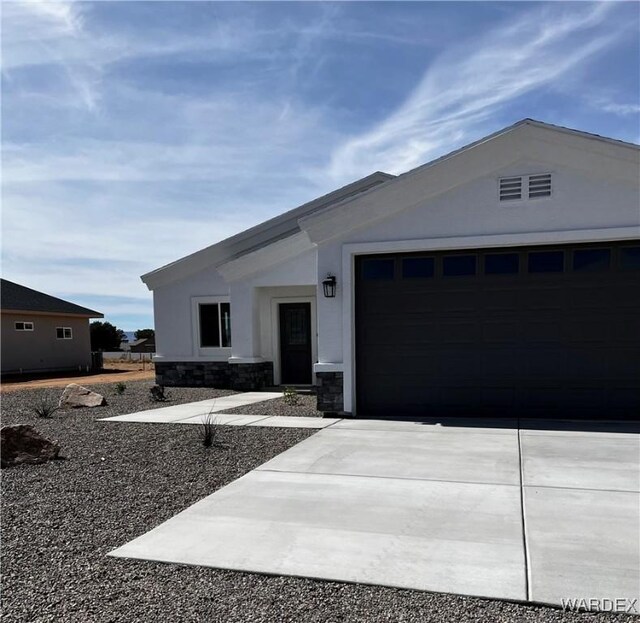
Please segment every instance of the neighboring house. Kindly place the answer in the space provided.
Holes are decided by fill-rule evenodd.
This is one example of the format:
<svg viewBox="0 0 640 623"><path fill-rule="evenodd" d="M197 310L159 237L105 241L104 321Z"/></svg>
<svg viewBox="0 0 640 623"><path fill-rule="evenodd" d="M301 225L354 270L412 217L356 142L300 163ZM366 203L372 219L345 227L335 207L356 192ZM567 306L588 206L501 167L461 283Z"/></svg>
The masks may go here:
<svg viewBox="0 0 640 623"><path fill-rule="evenodd" d="M359 415L502 414L618 417L640 411L640 150L639 146L527 119L398 177L377 173L141 277L154 294L157 382L166 385L197 385L254 389L274 384L317 384L319 410Z"/></svg>
<svg viewBox="0 0 640 623"><path fill-rule="evenodd" d="M130 344L129 348L130 352L135 353L155 353L155 343L154 339L148 338L142 338L136 340Z"/></svg>
<svg viewBox="0 0 640 623"><path fill-rule="evenodd" d="M89 369L92 363L90 342L89 319L104 317L100 313L6 280L2 278L0 296L1 334L1 374Z"/></svg>

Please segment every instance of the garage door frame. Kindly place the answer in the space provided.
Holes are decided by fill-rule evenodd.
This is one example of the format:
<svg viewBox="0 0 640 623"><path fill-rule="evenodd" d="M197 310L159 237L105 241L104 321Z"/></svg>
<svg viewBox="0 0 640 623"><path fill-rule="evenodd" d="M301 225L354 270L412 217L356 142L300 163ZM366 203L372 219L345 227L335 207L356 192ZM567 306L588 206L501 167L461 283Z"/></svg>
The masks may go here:
<svg viewBox="0 0 640 623"><path fill-rule="evenodd" d="M346 243L342 245L341 285L342 311L342 341L343 361L342 368L344 383L344 411L357 416L355 377L356 370L355 349L355 257L359 255L440 251L472 249L501 248L588 243L608 243L640 240L640 228L636 226L614 228L581 230L558 232L544 232L432 238L428 239Z"/></svg>

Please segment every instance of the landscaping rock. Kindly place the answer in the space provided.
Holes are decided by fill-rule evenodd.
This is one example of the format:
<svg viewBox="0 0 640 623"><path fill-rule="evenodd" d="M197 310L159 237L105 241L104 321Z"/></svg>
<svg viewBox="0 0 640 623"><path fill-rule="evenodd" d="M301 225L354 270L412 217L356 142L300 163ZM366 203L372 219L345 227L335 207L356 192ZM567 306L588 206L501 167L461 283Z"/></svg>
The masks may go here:
<svg viewBox="0 0 640 623"><path fill-rule="evenodd" d="M56 459L60 451L60 447L57 442L53 442L45 438L32 425L15 425L3 427L0 431L1 467L4 468L23 463L32 464L37 464Z"/></svg>
<svg viewBox="0 0 640 623"><path fill-rule="evenodd" d="M101 395L75 383L73 383L66 386L59 403L59 408L72 407L70 408L93 407L108 405L106 399Z"/></svg>

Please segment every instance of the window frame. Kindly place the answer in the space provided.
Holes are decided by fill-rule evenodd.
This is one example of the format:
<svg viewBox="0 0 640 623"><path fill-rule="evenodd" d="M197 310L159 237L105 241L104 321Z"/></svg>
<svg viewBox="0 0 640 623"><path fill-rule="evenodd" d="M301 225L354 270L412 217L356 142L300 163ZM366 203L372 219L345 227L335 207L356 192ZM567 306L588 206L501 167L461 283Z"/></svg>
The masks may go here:
<svg viewBox="0 0 640 623"><path fill-rule="evenodd" d="M34 330L34 326L35 326L33 321L14 321L14 329L15 331L26 332L33 332ZM18 325L23 325L22 328L18 328ZM31 326L29 327L31 328L27 328L27 325Z"/></svg>
<svg viewBox="0 0 640 623"><path fill-rule="evenodd" d="M73 332L72 327L66 327L62 326L60 327L56 327L56 339L59 340L72 340L73 338ZM62 331L62 337L58 336L58 331ZM67 332L68 330L68 334L67 336Z"/></svg>
<svg viewBox="0 0 640 623"><path fill-rule="evenodd" d="M229 304L229 318L231 319L230 305L230 297L221 295L219 296L202 296L192 297L192 326L193 356L200 358L208 358L214 360L226 360L231 354L231 347L233 339L231 325L231 320L229 328L229 342L228 346L223 346L223 327L222 304ZM218 332L219 346L202 346L202 337L200 325L200 305L218 305Z"/></svg>

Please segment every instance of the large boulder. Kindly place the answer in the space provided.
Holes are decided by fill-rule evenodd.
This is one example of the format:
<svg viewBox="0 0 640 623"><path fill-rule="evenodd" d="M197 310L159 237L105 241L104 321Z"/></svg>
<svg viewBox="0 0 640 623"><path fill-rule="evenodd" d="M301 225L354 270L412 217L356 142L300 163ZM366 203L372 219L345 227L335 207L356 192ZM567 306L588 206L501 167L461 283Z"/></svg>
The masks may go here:
<svg viewBox="0 0 640 623"><path fill-rule="evenodd" d="M57 458L60 451L59 443L45 439L32 425L24 425L4 426L0 431L0 442L1 458L0 463L2 468L8 467L22 463L33 464L43 463Z"/></svg>
<svg viewBox="0 0 640 623"><path fill-rule="evenodd" d="M101 395L75 383L67 385L60 399L59 404L59 408L71 408L92 407L103 406L107 404L106 399Z"/></svg>

